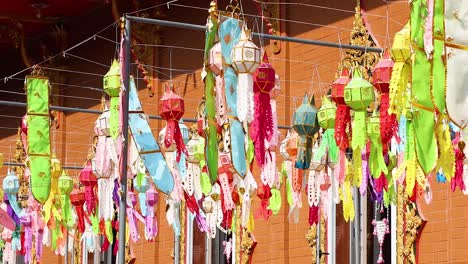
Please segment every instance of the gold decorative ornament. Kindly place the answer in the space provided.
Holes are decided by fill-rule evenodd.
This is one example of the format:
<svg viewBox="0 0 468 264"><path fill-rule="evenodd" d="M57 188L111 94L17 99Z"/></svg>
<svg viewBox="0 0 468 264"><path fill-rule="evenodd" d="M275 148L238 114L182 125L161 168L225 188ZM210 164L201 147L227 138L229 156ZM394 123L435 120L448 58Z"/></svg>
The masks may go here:
<svg viewBox="0 0 468 264"><path fill-rule="evenodd" d="M313 224L309 229L305 236L310 248L311 248L312 252L312 264L316 264L317 256L317 225L315 224Z"/></svg>

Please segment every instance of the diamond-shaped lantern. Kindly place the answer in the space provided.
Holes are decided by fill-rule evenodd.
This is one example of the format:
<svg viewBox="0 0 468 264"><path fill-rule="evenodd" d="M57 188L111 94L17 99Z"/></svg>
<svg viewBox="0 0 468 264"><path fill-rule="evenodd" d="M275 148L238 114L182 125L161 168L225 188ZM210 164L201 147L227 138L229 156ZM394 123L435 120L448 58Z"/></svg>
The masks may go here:
<svg viewBox="0 0 468 264"><path fill-rule="evenodd" d="M252 74L257 68L260 64L261 60L261 53L259 48L251 41L250 30L243 28L240 40L234 48L233 48L231 56L232 58L232 67L239 73L248 73Z"/></svg>
<svg viewBox="0 0 468 264"><path fill-rule="evenodd" d="M178 122L182 117L185 110L184 105L184 101L181 97L174 93L173 88L166 83L164 95L161 98L159 104L159 110L160 114L167 122L165 135L164 140L164 147L169 148L175 140L178 155L185 149L185 147L180 129Z"/></svg>
<svg viewBox="0 0 468 264"><path fill-rule="evenodd" d="M318 111L317 117L320 127L322 127L326 129L334 129L335 127L336 108L335 104L328 99L328 97L324 96L322 100L322 104L319 110Z"/></svg>
<svg viewBox="0 0 468 264"><path fill-rule="evenodd" d="M73 179L69 176L67 175L65 171L63 171L61 176L59 177L58 182L58 186L60 194L64 195L68 195L73 191L74 185Z"/></svg>
<svg viewBox="0 0 468 264"><path fill-rule="evenodd" d="M262 62L253 75L254 81L254 92L259 93L257 92L264 93L269 93L275 86L275 75L276 77L275 71L271 64L269 62L266 53L264 53Z"/></svg>
<svg viewBox="0 0 468 264"><path fill-rule="evenodd" d="M75 189L71 192L70 197L70 198L72 205L76 207L83 206L86 200L85 193L84 191L77 189Z"/></svg>
<svg viewBox="0 0 468 264"><path fill-rule="evenodd" d="M374 89L373 85L362 77L362 73L359 69L355 69L353 77L346 87L344 93L345 100L346 104L356 111L362 111L366 110L369 105L374 101L375 94L374 93Z"/></svg>
<svg viewBox="0 0 468 264"><path fill-rule="evenodd" d="M96 122L96 129L99 131L96 131L98 135L110 136L110 112L107 106L108 105L106 105L102 114L99 116L97 121Z"/></svg>
<svg viewBox="0 0 468 264"><path fill-rule="evenodd" d="M386 51L383 56L378 62L374 68L372 74L372 78L373 84L377 90L381 93L388 93L389 91L389 87L391 76L392 71L394 64L393 60L391 59L388 51Z"/></svg>
<svg viewBox="0 0 468 264"><path fill-rule="evenodd" d="M111 97L115 97L119 96L121 85L121 72L120 65L118 61L114 59L113 63L112 63L111 67L104 77L103 80L103 85L105 93L109 95Z"/></svg>
<svg viewBox="0 0 468 264"><path fill-rule="evenodd" d="M62 169L60 160L58 160L55 153L54 152L51 156L51 177L54 182L58 180L59 177L62 173Z"/></svg>
<svg viewBox="0 0 468 264"><path fill-rule="evenodd" d="M301 106L296 110L293 116L293 128L300 136L304 136L311 137L318 132L319 128L317 120L317 110L314 104L314 97L309 101L307 94L303 99Z"/></svg>
<svg viewBox="0 0 468 264"><path fill-rule="evenodd" d="M349 72L347 68L343 68L340 75L338 79L335 80L332 84L331 95L331 99L338 105L343 105L345 104L344 95L344 90L350 81L349 74Z"/></svg>
<svg viewBox="0 0 468 264"><path fill-rule="evenodd" d="M214 44L209 53L208 62L208 66L211 70L211 71L217 75L220 75L222 71L223 67L222 53L221 50L221 42L216 42L218 43Z"/></svg>
<svg viewBox="0 0 468 264"><path fill-rule="evenodd" d="M409 22L404 28L395 34L393 43L391 51L391 55L394 61L397 62L404 62L408 60L410 58L411 54L411 40L407 37L410 35L410 31Z"/></svg>
<svg viewBox="0 0 468 264"><path fill-rule="evenodd" d="M97 178L94 174L90 162L87 162L86 166L82 169L79 175L79 179L80 183L84 185L86 187L93 187L97 185Z"/></svg>
<svg viewBox="0 0 468 264"><path fill-rule="evenodd" d="M7 176L4 178L3 183L3 189L6 194L11 195L15 195L18 193L20 185L19 179L15 173L11 171L9 171Z"/></svg>
<svg viewBox="0 0 468 264"><path fill-rule="evenodd" d="M198 133L193 133L191 138L187 144L187 153L188 151L187 161L193 163L197 163L201 161L204 157L205 150L204 149L205 145L204 141L205 141L203 137L199 136Z"/></svg>

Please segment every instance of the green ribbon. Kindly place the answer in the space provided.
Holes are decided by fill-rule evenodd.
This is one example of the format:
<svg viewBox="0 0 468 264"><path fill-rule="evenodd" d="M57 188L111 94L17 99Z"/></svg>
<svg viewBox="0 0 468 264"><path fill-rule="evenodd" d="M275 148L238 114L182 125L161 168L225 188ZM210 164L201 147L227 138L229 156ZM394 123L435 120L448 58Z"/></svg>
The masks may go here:
<svg viewBox="0 0 468 264"><path fill-rule="evenodd" d="M119 134L119 97L111 97L110 100L110 113L109 122L110 130L110 134L113 139L117 138Z"/></svg>
<svg viewBox="0 0 468 264"><path fill-rule="evenodd" d="M208 195L210 194L212 189L212 185L209 178L207 173L202 171L205 166L205 162L206 161L202 160L200 162L201 171L200 178L201 191L202 189L203 194Z"/></svg>
<svg viewBox="0 0 468 264"><path fill-rule="evenodd" d="M63 221L65 225L67 228L68 229L72 228L74 225L74 221L72 213L71 205L69 196L67 195L61 195L61 199L62 203L61 202L62 207Z"/></svg>
<svg viewBox="0 0 468 264"><path fill-rule="evenodd" d="M205 111L207 120L206 141L206 150L207 168L211 184L215 183L217 179L218 159L218 145L217 138L216 117L215 94L215 75L206 65L208 61L209 53L214 44L218 27L218 23L214 14L211 14L208 19L209 20L208 25L206 28L205 53L205 69L207 73L204 79L205 85Z"/></svg>
<svg viewBox="0 0 468 264"><path fill-rule="evenodd" d="M445 113L446 111L445 93L446 77L445 65L444 61L445 45L444 41L445 37L444 14L444 0L434 0L434 16L433 21L434 23L433 28L434 40L433 38L434 45L434 49L432 69L432 84L431 95L433 96L435 105L440 113Z"/></svg>
<svg viewBox="0 0 468 264"><path fill-rule="evenodd" d="M412 87L411 98L414 108L413 118L416 147L417 159L423 170L427 175L435 167L437 159L437 148L434 130L434 112L431 110L435 107L432 102L431 93L429 92L431 85L431 72L432 64L427 60L424 48L424 21L427 16L426 0L414 0L411 4L411 39L413 43L415 56L412 71Z"/></svg>
<svg viewBox="0 0 468 264"><path fill-rule="evenodd" d="M388 169L385 163L383 155L383 147L380 135L380 133L370 133L369 136L371 141L371 145L369 159L369 169L371 173L371 175L375 178L379 178L382 172L386 175L388 174ZM374 124L379 127L380 127L380 124Z"/></svg>
<svg viewBox="0 0 468 264"><path fill-rule="evenodd" d="M362 177L362 160L361 151L365 148L367 137L367 130L366 125L367 111L354 111L354 119L352 125L352 139L351 146L353 150L353 183L354 186L360 186L363 175Z"/></svg>
<svg viewBox="0 0 468 264"><path fill-rule="evenodd" d="M29 166L31 174L31 190L34 197L39 203L44 204L49 197L51 184L50 155L51 155L49 117L49 79L37 77L29 76L26 79L27 107L27 114L28 134L27 136L28 146Z"/></svg>
<svg viewBox="0 0 468 264"><path fill-rule="evenodd" d="M277 215L281 207L282 200L281 199L281 194L279 190L274 188L270 190L272 195L269 199L269 202L268 209L270 209L274 215Z"/></svg>
<svg viewBox="0 0 468 264"><path fill-rule="evenodd" d="M313 156L313 159L315 162L319 162L328 149L328 154L332 163L337 163L338 159L338 149L334 136L334 129L327 129L323 134L321 143L319 147L316 151Z"/></svg>

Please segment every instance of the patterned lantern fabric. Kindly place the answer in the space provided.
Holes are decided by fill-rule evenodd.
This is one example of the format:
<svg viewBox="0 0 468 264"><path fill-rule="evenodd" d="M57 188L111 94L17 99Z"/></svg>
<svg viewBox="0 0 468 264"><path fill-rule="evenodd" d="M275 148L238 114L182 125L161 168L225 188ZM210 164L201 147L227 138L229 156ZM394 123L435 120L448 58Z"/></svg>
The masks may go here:
<svg viewBox="0 0 468 264"><path fill-rule="evenodd" d="M317 120L317 110L314 105L314 97L309 101L307 94L303 100L302 104L295 112L293 116L293 127L296 132L300 135L300 141L298 151L297 158L295 166L299 169L308 169L310 165L312 150L313 136L318 132L319 128Z"/></svg>
<svg viewBox="0 0 468 264"><path fill-rule="evenodd" d="M184 100L179 96L173 92L173 87L172 89L167 83L165 87L165 92L160 101L160 114L167 122L166 129L166 133L164 141L164 145L169 148L175 140L177 151L177 161L179 161L181 153L185 153L186 150L183 138L178 122L182 117L184 113L185 109L184 104Z"/></svg>
<svg viewBox="0 0 468 264"><path fill-rule="evenodd" d="M51 155L50 138L49 111L49 81L47 78L32 76L28 76L26 79L27 103L27 138L29 166L31 174L30 178L32 194L39 203L44 204L49 197L51 184L50 155Z"/></svg>
<svg viewBox="0 0 468 264"><path fill-rule="evenodd" d="M338 79L333 82L332 87L331 99L336 103L337 107L335 122L335 133L334 137L339 148L343 151L349 146L349 141L347 133L347 129L350 130L350 124L351 120L350 113L350 108L346 104L344 98L344 90L346 86L350 81L348 68L343 68L340 75Z"/></svg>

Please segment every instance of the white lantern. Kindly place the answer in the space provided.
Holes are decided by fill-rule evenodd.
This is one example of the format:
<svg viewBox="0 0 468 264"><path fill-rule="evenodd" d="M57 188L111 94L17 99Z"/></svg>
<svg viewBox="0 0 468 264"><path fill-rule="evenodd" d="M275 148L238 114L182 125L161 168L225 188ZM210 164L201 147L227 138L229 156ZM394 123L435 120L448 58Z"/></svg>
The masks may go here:
<svg viewBox="0 0 468 264"><path fill-rule="evenodd" d="M261 54L260 50L251 40L250 35L250 31L245 28L242 31L241 39L233 49L231 54L232 58L232 67L240 74L244 73L251 74L255 71L260 64L261 60Z"/></svg>

